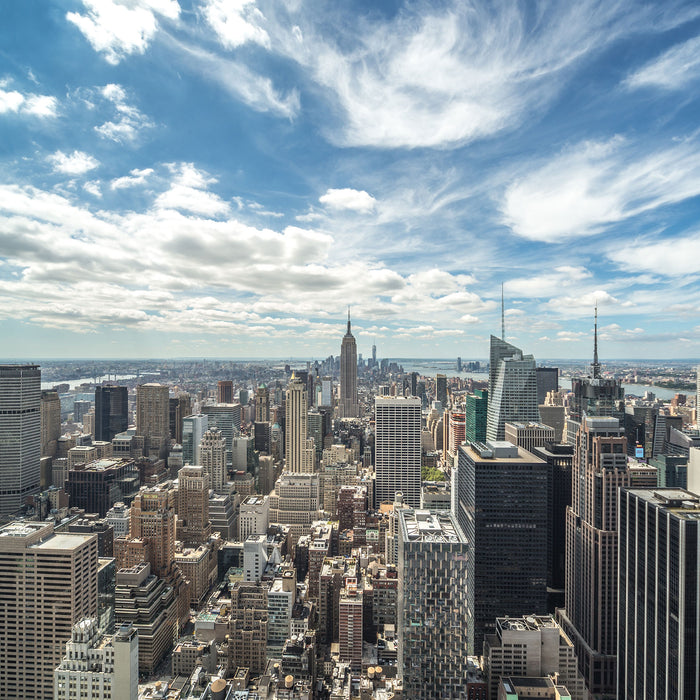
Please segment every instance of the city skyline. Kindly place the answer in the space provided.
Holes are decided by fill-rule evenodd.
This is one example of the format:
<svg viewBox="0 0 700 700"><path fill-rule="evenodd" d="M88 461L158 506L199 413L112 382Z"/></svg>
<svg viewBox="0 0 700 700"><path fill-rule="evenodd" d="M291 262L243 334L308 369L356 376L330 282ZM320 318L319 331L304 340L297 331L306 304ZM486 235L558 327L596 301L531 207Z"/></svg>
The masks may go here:
<svg viewBox="0 0 700 700"><path fill-rule="evenodd" d="M380 357L485 356L489 334L500 329L502 284L505 298L506 340L539 358L580 358L593 330L593 306L598 303L601 358L664 359L700 357L700 233L700 142L695 121L700 73L700 10L683 0L644 6L628 1L537 4L352 2L324 7L254 0L226 4L220 0L68 0L57 2L30 1L8 5L0 32L0 140L0 357L39 357L37 349L50 348L53 357L180 357L323 356L334 353L348 302L359 351L367 358L376 339Z"/></svg>

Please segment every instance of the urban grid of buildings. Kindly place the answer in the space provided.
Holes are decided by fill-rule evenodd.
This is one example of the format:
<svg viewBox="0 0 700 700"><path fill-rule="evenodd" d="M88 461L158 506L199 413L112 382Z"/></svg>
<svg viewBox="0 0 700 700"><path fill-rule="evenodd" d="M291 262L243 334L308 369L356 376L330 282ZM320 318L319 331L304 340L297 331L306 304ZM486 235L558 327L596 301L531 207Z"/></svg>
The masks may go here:
<svg viewBox="0 0 700 700"><path fill-rule="evenodd" d="M36 364L0 365L0 694L4 700L337 700L700 699L700 394L677 393L671 401L625 395L620 376L604 369L598 358L597 319L591 368L573 374L569 391L558 367L544 366L502 337L491 336L488 363L457 361L456 371L425 375L378 356L375 344L367 361L358 352L349 314L338 357L292 366L273 363L171 362L119 376L44 383Z"/></svg>

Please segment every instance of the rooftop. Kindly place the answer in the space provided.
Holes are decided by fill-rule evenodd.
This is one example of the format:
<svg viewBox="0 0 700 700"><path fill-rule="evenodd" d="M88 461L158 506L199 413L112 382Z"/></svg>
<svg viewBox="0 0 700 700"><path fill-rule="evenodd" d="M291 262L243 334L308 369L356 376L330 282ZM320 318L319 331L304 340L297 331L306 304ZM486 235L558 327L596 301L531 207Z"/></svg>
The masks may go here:
<svg viewBox="0 0 700 700"><path fill-rule="evenodd" d="M643 500L660 508L663 508L679 518L689 520L700 520L700 496L682 488L659 488L657 489L629 489L628 492Z"/></svg>
<svg viewBox="0 0 700 700"><path fill-rule="evenodd" d="M408 541L459 543L464 541L451 515L447 513L434 514L427 510L402 509L398 511L400 524L404 541Z"/></svg>

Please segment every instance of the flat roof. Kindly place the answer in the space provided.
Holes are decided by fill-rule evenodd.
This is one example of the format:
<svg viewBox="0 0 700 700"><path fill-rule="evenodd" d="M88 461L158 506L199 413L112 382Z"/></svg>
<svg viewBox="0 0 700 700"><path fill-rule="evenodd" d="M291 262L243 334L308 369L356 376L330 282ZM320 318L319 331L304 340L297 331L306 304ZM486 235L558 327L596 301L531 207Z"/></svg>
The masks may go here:
<svg viewBox="0 0 700 700"><path fill-rule="evenodd" d="M630 493L643 500L668 511L678 518L690 520L700 520L700 496L685 489L677 488L633 489L626 489Z"/></svg>
<svg viewBox="0 0 700 700"><path fill-rule="evenodd" d="M64 549L66 550L75 549L97 536L94 534L66 533L58 533L54 532L53 536L47 538L31 546L32 549L45 549L49 550L58 549Z"/></svg>

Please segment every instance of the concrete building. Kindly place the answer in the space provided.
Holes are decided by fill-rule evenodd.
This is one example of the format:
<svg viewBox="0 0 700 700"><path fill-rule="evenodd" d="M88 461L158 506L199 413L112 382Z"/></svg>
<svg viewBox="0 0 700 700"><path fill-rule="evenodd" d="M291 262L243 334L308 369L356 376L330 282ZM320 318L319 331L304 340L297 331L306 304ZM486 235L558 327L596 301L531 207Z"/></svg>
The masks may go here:
<svg viewBox="0 0 700 700"><path fill-rule="evenodd" d="M136 427L138 435L148 437L151 453L155 456L163 456L167 450L170 435L169 414L169 387L156 383L146 383L136 387Z"/></svg>
<svg viewBox="0 0 700 700"><path fill-rule="evenodd" d="M41 373L38 365L0 365L0 515L11 515L21 508L28 496L39 491L41 483L40 459L41 455Z"/></svg>
<svg viewBox="0 0 700 700"><path fill-rule="evenodd" d="M346 418L358 417L359 413L357 386L357 351L355 339L351 332L350 312L348 308L347 330L342 340L340 358L340 400L338 408L339 416Z"/></svg>
<svg viewBox="0 0 700 700"><path fill-rule="evenodd" d="M228 650L229 668L247 667L251 674L261 674L265 671L267 656L268 621L268 601L267 588L260 584L236 581L231 588L231 610L229 623Z"/></svg>
<svg viewBox="0 0 700 700"><path fill-rule="evenodd" d="M266 534L269 523L269 496L252 495L246 497L240 505L239 522L239 537L244 542L248 536L254 534Z"/></svg>
<svg viewBox="0 0 700 700"><path fill-rule="evenodd" d="M375 401L375 469L376 476L375 493L375 505L385 502L393 502L397 492L401 492L405 503L412 507L420 506L421 488L421 402L419 398L413 397L408 398L400 397L376 396Z"/></svg>
<svg viewBox="0 0 700 700"><path fill-rule="evenodd" d="M95 617L98 612L98 547L96 535L55 533L51 524L35 522L15 522L0 528L0 651L0 696L5 700L52 700L54 671L61 661L74 624L84 617Z"/></svg>
<svg viewBox="0 0 700 700"><path fill-rule="evenodd" d="M66 645L66 654L54 673L54 700L138 700L138 632L132 625L122 625L113 636L104 636L100 631L97 620L87 618L80 621L73 627L71 639Z"/></svg>
<svg viewBox="0 0 700 700"><path fill-rule="evenodd" d="M130 509L122 502L117 502L107 512L105 518L106 522L113 528L114 537L128 536L130 529Z"/></svg>
<svg viewBox="0 0 700 700"><path fill-rule="evenodd" d="M204 433L199 444L199 462L206 472L210 475L211 487L215 490L220 490L228 480L226 448L226 440L220 429L216 428L211 428Z"/></svg>
<svg viewBox="0 0 700 700"><path fill-rule="evenodd" d="M473 548L467 571L469 578L467 585L474 595L474 649L480 649L485 634L493 630L498 615L520 616L534 611L545 612L547 603L546 585L548 554L547 548L548 500L547 488L548 468L546 462L509 442L495 442L465 444L460 448L456 478L455 510L457 521Z"/></svg>
<svg viewBox="0 0 700 700"><path fill-rule="evenodd" d="M290 626L296 595L296 571L292 568L283 571L281 575L276 576L273 580L268 591L268 655L280 655L286 642L290 637Z"/></svg>
<svg viewBox="0 0 700 700"><path fill-rule="evenodd" d="M210 474L201 466L187 466L179 470L178 475L177 506L177 539L188 545L197 545L207 543L211 534L211 525L209 513Z"/></svg>
<svg viewBox="0 0 700 700"><path fill-rule="evenodd" d="M617 697L632 700L690 698L700 697L700 626L698 622L700 607L698 589L700 578L700 496L679 488L639 489L622 488L619 494L618 531L619 539L618 658Z"/></svg>
<svg viewBox="0 0 700 700"><path fill-rule="evenodd" d="M551 615L531 615L514 618L497 618L495 633L486 635L483 648L484 667L491 698L497 697L499 681L504 676L544 677L557 675L570 692L572 700L587 700L587 692L583 678L578 669L576 654L572 643Z"/></svg>
<svg viewBox="0 0 700 700"><path fill-rule="evenodd" d="M558 383L559 372L558 368L552 367L536 367L537 405L544 404L548 393L551 391L557 392L559 389L559 381Z"/></svg>
<svg viewBox="0 0 700 700"><path fill-rule="evenodd" d="M208 429L214 428L218 428L221 432L226 441L226 451L227 455L226 459L227 467L230 463L231 459L232 445L233 437L240 434L242 418L242 408L240 404L236 403L225 404L221 403L215 404L205 404L200 411L208 417Z"/></svg>
<svg viewBox="0 0 700 700"><path fill-rule="evenodd" d="M557 610L557 619L575 647L581 672L591 693L597 696L615 696L617 691L617 578L618 539L617 524L618 488L632 486L656 487L656 468L627 461L627 441L618 420L612 417L590 417L584 415L576 440L572 480L572 505L567 510L566 533L566 572L565 609Z"/></svg>
<svg viewBox="0 0 700 700"><path fill-rule="evenodd" d="M275 489L269 494L269 515L270 523L282 523L290 526L290 536L294 542L307 531L312 522L319 519L321 515L319 511L319 476L315 474L307 474L283 472L275 484Z"/></svg>
<svg viewBox="0 0 700 700"><path fill-rule="evenodd" d="M312 438L309 446L308 421L308 407L307 392L305 383L297 377L293 376L287 388L285 396L285 470L291 473L310 473L314 472L315 448Z"/></svg>
<svg viewBox="0 0 700 700"><path fill-rule="evenodd" d="M129 423L128 400L128 390L126 386L107 385L95 387L95 429L94 434L95 440L111 442L115 436L127 430Z"/></svg>
<svg viewBox="0 0 700 700"><path fill-rule="evenodd" d="M435 515L425 511L406 509L399 511L398 593L398 675L402 679L406 696L416 700L445 700L461 698L464 680L467 675L467 656L473 650L473 589L469 589L467 583L467 565L470 557L468 544L454 519L448 514Z"/></svg>
<svg viewBox="0 0 700 700"><path fill-rule="evenodd" d="M338 606L339 652L340 661L348 663L354 673L360 672L362 667L363 637L363 600L362 591L358 589L358 582L354 579L347 579L344 588L340 594Z"/></svg>
<svg viewBox="0 0 700 700"><path fill-rule="evenodd" d="M509 422L505 423L505 440L526 450L532 453L535 447L542 447L555 441L555 429L551 427L538 422Z"/></svg>
<svg viewBox="0 0 700 700"><path fill-rule="evenodd" d="M233 382L229 380L221 380L217 382L217 403L234 403L234 389Z"/></svg>
<svg viewBox="0 0 700 700"><path fill-rule="evenodd" d="M117 571L115 595L115 619L118 625L131 624L138 633L138 649L139 673L152 673L172 647L176 639L177 610L174 589L163 580L153 575L149 563L140 563L133 567Z"/></svg>
<svg viewBox="0 0 700 700"><path fill-rule="evenodd" d="M255 422L262 423L270 423L270 397L269 390L265 384L261 384L256 390L255 399Z"/></svg>
<svg viewBox="0 0 700 700"><path fill-rule="evenodd" d="M61 432L61 406L58 392L51 390L45 390L41 392L40 416L41 428L41 456L55 457L57 452L57 442Z"/></svg>

